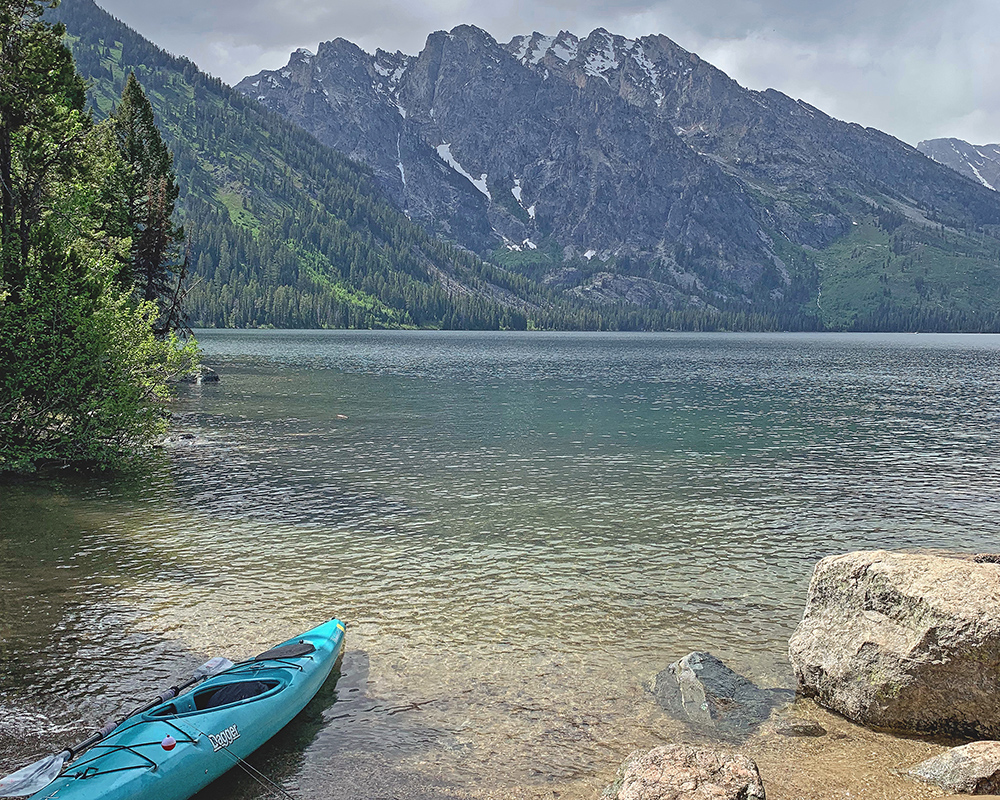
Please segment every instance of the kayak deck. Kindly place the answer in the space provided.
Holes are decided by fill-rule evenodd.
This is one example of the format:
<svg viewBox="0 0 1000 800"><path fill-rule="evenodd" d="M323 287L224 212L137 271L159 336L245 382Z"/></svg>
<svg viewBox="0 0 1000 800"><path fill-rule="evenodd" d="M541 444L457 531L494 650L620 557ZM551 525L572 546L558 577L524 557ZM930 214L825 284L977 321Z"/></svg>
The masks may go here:
<svg viewBox="0 0 1000 800"><path fill-rule="evenodd" d="M344 624L333 619L250 660L239 663L204 682L195 689L131 717L79 757L57 779L33 796L31 800L154 800L185 800L245 758L280 730L312 699L330 674L343 648Z"/></svg>

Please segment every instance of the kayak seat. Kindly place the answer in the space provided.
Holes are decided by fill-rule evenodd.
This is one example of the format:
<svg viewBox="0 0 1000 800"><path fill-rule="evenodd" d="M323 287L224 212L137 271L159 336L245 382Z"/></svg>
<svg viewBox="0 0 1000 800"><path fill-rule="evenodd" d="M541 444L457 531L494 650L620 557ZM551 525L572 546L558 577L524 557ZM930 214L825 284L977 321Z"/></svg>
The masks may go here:
<svg viewBox="0 0 1000 800"><path fill-rule="evenodd" d="M213 691L198 694L195 698L195 703L199 711L216 708L256 697L279 685L277 681L257 681L241 681L226 684Z"/></svg>

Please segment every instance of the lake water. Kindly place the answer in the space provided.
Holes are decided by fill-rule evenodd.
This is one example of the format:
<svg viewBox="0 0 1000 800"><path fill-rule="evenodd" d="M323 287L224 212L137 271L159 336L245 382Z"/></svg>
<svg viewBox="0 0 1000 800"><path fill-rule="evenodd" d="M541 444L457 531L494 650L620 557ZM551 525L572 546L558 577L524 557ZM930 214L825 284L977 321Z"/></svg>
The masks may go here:
<svg viewBox="0 0 1000 800"><path fill-rule="evenodd" d="M792 686L785 645L801 614L812 565L824 555L862 548L924 548L1000 552L1000 337L927 335L480 334L415 332L204 332L197 338L222 382L182 388L170 441L149 474L132 479L67 477L0 488L0 760L10 769L169 684L211 655L246 656L334 615L349 623L343 670L295 725L257 757L257 765L301 798L595 797L630 750L690 736L661 712L646 688L659 670L692 650L709 650L762 685ZM209 795L226 798L269 796L250 779L236 775Z"/></svg>

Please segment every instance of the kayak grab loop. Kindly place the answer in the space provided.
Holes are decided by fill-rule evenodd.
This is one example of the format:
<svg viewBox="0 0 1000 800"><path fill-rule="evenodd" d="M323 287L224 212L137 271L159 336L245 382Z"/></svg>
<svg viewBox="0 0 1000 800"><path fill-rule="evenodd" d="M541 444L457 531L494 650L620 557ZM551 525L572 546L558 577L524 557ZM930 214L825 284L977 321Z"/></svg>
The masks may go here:
<svg viewBox="0 0 1000 800"><path fill-rule="evenodd" d="M73 769L65 773L66 777L81 779L85 780L96 776L138 769L156 770L157 762L133 748L137 747L148 746L152 744L159 744L159 742L152 742L127 746L123 745L117 745L103 746L99 744L94 746L93 750L104 749L102 753L78 764ZM132 764L114 768L101 769L92 763L97 758L110 753L127 751L145 763ZM82 772L76 772L80 767L84 767Z"/></svg>

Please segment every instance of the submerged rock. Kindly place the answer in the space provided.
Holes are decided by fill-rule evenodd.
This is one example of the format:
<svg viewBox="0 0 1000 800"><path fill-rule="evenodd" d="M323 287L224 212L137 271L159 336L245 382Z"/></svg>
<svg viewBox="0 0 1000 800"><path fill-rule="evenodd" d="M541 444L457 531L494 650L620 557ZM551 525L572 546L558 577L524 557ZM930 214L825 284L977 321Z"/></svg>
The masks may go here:
<svg viewBox="0 0 1000 800"><path fill-rule="evenodd" d="M885 729L924 734L945 733L984 738L1000 737L1000 694L995 683L1000 672L1000 565L963 558L874 551L824 558L816 567L811 583L804 617L791 639L789 653L801 692L854 721Z"/></svg>
<svg viewBox="0 0 1000 800"><path fill-rule="evenodd" d="M213 369L204 365L200 365L194 373L181 379L181 382L197 384L216 383L220 381L220 375Z"/></svg>
<svg viewBox="0 0 1000 800"><path fill-rule="evenodd" d="M668 667L656 676L653 691L660 705L671 715L699 727L713 729L714 734L731 738L745 737L770 716L775 708L789 704L795 697L791 691L776 689L761 689L748 679L729 668L718 658L707 652L693 652Z"/></svg>
<svg viewBox="0 0 1000 800"><path fill-rule="evenodd" d="M765 792L756 764L745 755L707 749L698 749L683 745L670 745L656 748L650 751L633 753L622 765L614 783L605 790L601 800L765 800Z"/></svg>
<svg viewBox="0 0 1000 800"><path fill-rule="evenodd" d="M973 794L1000 794L1000 741L978 741L959 747L953 748L923 762L907 772L912 777L937 785L949 792Z"/></svg>
<svg viewBox="0 0 1000 800"><path fill-rule="evenodd" d="M827 735L827 730L817 723L809 722L783 722L775 725L774 732L779 735L791 737L821 737Z"/></svg>

